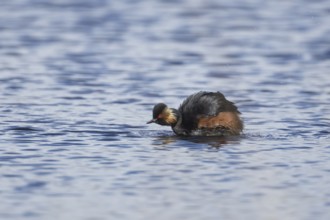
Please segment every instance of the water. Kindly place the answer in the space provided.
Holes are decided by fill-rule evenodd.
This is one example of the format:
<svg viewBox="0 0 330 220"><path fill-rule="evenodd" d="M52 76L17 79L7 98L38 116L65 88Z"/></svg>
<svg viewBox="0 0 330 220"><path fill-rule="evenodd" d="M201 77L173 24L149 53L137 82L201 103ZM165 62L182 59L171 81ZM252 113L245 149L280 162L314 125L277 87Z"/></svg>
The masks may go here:
<svg viewBox="0 0 330 220"><path fill-rule="evenodd" d="M149 1L61 0L53 1L31 0L2 1L0 9L0 126L0 219L66 220L141 219L197 219L298 219L330 219L330 146L329 142L330 86L329 74L330 64L330 1L322 0L263 1L259 0L238 1L193 0ZM245 122L244 134L240 137L220 138L179 138L174 136L170 128L144 124L150 119L152 106L160 101L177 108L185 97L200 90L221 91L239 107Z"/></svg>

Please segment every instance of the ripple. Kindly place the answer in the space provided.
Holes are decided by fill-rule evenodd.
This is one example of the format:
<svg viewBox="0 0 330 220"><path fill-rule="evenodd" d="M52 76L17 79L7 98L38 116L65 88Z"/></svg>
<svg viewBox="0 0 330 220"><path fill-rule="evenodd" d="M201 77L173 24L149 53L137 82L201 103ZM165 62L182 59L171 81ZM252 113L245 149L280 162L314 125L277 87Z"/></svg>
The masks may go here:
<svg viewBox="0 0 330 220"><path fill-rule="evenodd" d="M44 133L40 133L40 135L45 136L63 136L67 134L68 133L62 132L48 132Z"/></svg>
<svg viewBox="0 0 330 220"><path fill-rule="evenodd" d="M246 151L234 152L230 152L230 154L253 154L263 152L281 151L291 151L300 150L298 151L303 150L310 150L314 148L310 147L273 147L275 148L266 149L256 150Z"/></svg>
<svg viewBox="0 0 330 220"><path fill-rule="evenodd" d="M186 63L184 61L180 60L165 60L163 61L165 66L178 66L183 65Z"/></svg>
<svg viewBox="0 0 330 220"><path fill-rule="evenodd" d="M73 160L80 159L90 159L96 161L102 160L106 158L105 157L99 156L75 156L71 157L68 157L68 159L75 159Z"/></svg>
<svg viewBox="0 0 330 220"><path fill-rule="evenodd" d="M6 178L22 178L23 176L22 175L12 174L3 174L2 176Z"/></svg>
<svg viewBox="0 0 330 220"><path fill-rule="evenodd" d="M12 127L8 127L5 131L19 131L26 132L24 131L31 132L39 132L44 130L35 127L29 126L10 126Z"/></svg>
<svg viewBox="0 0 330 220"><path fill-rule="evenodd" d="M173 137L174 135L172 131L163 131L147 130L140 130L136 131L133 131L131 132L132 136L143 137L169 137L167 136ZM176 138L175 136L174 138Z"/></svg>
<svg viewBox="0 0 330 220"><path fill-rule="evenodd" d="M32 181L25 185L17 187L14 189L17 191L25 193L28 192L38 189L46 187L47 183L48 182L42 181Z"/></svg>
<svg viewBox="0 0 330 220"><path fill-rule="evenodd" d="M39 158L42 156L40 155L16 155L12 156L0 156L0 160L5 161L7 161L19 159L26 159Z"/></svg>
<svg viewBox="0 0 330 220"><path fill-rule="evenodd" d="M300 54L292 53L271 53L263 55L267 58L269 58L274 61L281 62L285 63L288 62L301 59L301 55Z"/></svg>
<svg viewBox="0 0 330 220"><path fill-rule="evenodd" d="M116 100L111 103L115 104L131 104L140 102L142 100L130 98L128 99L122 99Z"/></svg>

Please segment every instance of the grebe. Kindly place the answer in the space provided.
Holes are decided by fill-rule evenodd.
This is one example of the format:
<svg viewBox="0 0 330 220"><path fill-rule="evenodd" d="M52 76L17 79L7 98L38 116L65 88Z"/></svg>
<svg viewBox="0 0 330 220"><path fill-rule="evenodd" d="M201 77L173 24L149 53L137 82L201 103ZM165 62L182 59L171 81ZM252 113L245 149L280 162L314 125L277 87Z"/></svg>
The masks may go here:
<svg viewBox="0 0 330 220"><path fill-rule="evenodd" d="M219 92L207 92L203 91L195 94L191 95L185 99L178 109L169 108L163 103L156 104L153 109L153 119L147 122L147 124L154 123L167 126L171 126L175 134L179 135L188 136L192 135L211 136L239 135L243 129L243 123L239 115L240 113L234 103L227 100L223 94Z"/></svg>

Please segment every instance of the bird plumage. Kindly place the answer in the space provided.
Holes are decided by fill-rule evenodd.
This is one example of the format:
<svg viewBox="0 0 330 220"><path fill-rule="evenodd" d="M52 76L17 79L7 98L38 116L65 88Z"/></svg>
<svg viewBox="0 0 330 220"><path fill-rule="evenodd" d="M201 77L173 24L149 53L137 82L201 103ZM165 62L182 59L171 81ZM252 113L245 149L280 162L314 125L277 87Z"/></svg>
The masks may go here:
<svg viewBox="0 0 330 220"><path fill-rule="evenodd" d="M206 92L202 91L189 96L183 102L177 110L168 108L165 104L161 103L155 105L153 112L153 118L150 122L154 122L161 125L170 125L173 131L178 135L236 135L242 131L243 127L243 123L239 116L240 113L234 103L227 100L221 92ZM172 118L171 120L166 119L166 115Z"/></svg>

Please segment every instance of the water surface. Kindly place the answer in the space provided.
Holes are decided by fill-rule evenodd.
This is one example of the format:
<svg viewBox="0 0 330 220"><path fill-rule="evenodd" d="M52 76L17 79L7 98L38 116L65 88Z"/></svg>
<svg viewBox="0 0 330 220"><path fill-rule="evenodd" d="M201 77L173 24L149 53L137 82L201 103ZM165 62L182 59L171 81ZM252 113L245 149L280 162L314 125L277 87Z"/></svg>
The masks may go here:
<svg viewBox="0 0 330 220"><path fill-rule="evenodd" d="M64 220L143 219L275 219L305 219L330 219L330 133L330 82L329 78L330 60L330 1L312 1L302 0L265 2L260 0L242 1L187 0L155 1L104 1L66 0L61 1L15 0L2 2L0 9L0 179L0 219L9 219ZM153 105L158 102L165 102L171 107L178 107L185 97L200 90L221 91L240 108L245 124L244 134L239 137L217 138L175 138L170 128L144 124L150 118Z"/></svg>

